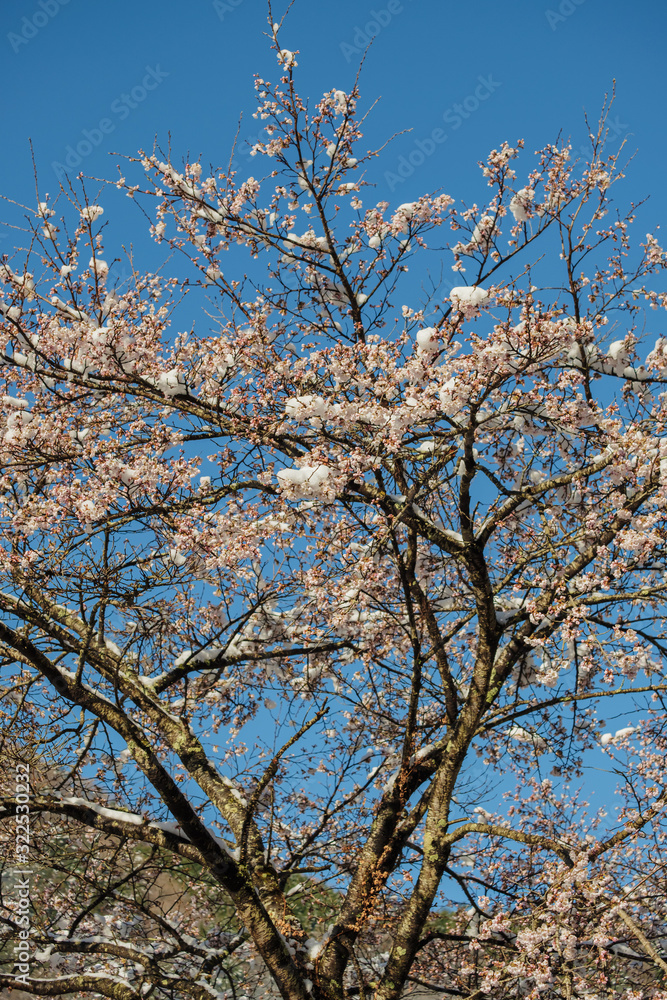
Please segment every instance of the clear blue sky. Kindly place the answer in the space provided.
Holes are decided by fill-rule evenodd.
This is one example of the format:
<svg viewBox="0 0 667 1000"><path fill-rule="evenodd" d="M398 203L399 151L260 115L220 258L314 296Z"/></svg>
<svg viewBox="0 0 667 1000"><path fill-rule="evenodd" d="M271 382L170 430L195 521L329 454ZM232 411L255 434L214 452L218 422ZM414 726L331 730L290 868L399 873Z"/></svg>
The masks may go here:
<svg viewBox="0 0 667 1000"><path fill-rule="evenodd" d="M595 121L605 94L617 80L617 102L612 116L619 140L627 136L629 150L637 150L626 197L652 196L647 224L661 223L666 207L661 165L667 140L661 121L667 8L660 0L510 0L469 0L465 4L438 0L336 0L297 0L280 39L285 47L300 50L298 78L302 92L316 98L330 88L349 88L367 36L379 29L362 74L364 105L381 96L367 130L368 145L379 145L391 132L413 128L394 142L376 176L378 199L404 201L438 187L457 198L481 201L487 194L475 164L493 146L522 137L531 151L563 132L579 145L585 141L584 107ZM29 139L33 141L42 194L58 189L52 163L66 160L67 148L91 149L74 168L101 178L116 176L111 152L132 153L151 146L155 135L166 146L170 134L177 159L189 150L218 165L226 163L240 114L245 114L239 139L255 134L253 70L274 81L278 76L275 55L268 49L265 0L112 0L4 0L0 14L0 65L4 151L0 168L0 193L33 206L35 202ZM384 172L396 170L439 127L446 136L411 174L394 187ZM135 209L125 200L116 217L123 227L140 225ZM9 252L12 240L5 233L0 251ZM0 209L0 218L12 217L10 208ZM274 14L285 8L275 0Z"/></svg>

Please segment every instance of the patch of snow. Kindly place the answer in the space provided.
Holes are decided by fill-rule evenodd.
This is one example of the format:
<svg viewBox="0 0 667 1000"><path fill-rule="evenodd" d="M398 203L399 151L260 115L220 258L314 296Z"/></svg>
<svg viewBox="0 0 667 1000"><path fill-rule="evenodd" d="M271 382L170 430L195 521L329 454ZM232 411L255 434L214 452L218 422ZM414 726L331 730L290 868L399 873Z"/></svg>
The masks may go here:
<svg viewBox="0 0 667 1000"><path fill-rule="evenodd" d="M303 888L308 886L308 882L300 882L295 885L285 894L285 899L295 894Z"/></svg>
<svg viewBox="0 0 667 1000"><path fill-rule="evenodd" d="M450 294L450 298L454 304L460 307L476 308L486 303L489 298L489 292L477 286L459 286L451 289Z"/></svg>
<svg viewBox="0 0 667 1000"><path fill-rule="evenodd" d="M0 402L3 406L21 410L25 410L29 409L29 404L26 400L13 397L5 394L4 396L0 397Z"/></svg>
<svg viewBox="0 0 667 1000"><path fill-rule="evenodd" d="M135 825L143 825L145 821L139 814L109 808L102 806L97 803L75 796L66 797L58 796L59 800L65 804L79 805L91 810L106 819L117 822L129 823Z"/></svg>
<svg viewBox="0 0 667 1000"><path fill-rule="evenodd" d="M628 727L622 728L615 732L614 736L614 740L624 738L630 735L636 731L636 727Z"/></svg>
<svg viewBox="0 0 667 1000"><path fill-rule="evenodd" d="M306 466L281 470L277 474L278 483L282 488L299 497L308 497L321 492L330 476L330 469L325 465L320 464L312 466Z"/></svg>
<svg viewBox="0 0 667 1000"><path fill-rule="evenodd" d="M424 511L418 506L416 504L412 504L411 507L412 511L419 517L428 525L434 528L439 531L440 527L432 521Z"/></svg>
<svg viewBox="0 0 667 1000"><path fill-rule="evenodd" d="M189 841L189 839L182 829L179 824L173 821L157 821L149 823L151 828L158 829L172 834L183 840Z"/></svg>
<svg viewBox="0 0 667 1000"><path fill-rule="evenodd" d="M627 354L627 349L625 340L618 340L611 343L608 349L608 356L614 360L618 362L619 358Z"/></svg>
<svg viewBox="0 0 667 1000"><path fill-rule="evenodd" d="M192 664L208 663L216 658L230 648L218 645L212 645L197 652L190 661Z"/></svg>
<svg viewBox="0 0 667 1000"><path fill-rule="evenodd" d="M511 725L507 731L507 736L519 742L532 744L536 752L541 753L547 749L547 743L543 738L536 734L529 731L518 725Z"/></svg>
<svg viewBox="0 0 667 1000"><path fill-rule="evenodd" d="M490 820L494 819L494 815L478 805L472 811L476 818L474 821L482 825L488 825Z"/></svg>
<svg viewBox="0 0 667 1000"><path fill-rule="evenodd" d="M174 668L178 668L182 666L189 661L193 654L193 651L190 649L186 649L175 659L173 664Z"/></svg>
<svg viewBox="0 0 667 1000"><path fill-rule="evenodd" d="M532 205L534 197L534 191L528 187L524 187L517 192L510 201L509 207L514 217L516 222L525 222L529 220L532 212Z"/></svg>
<svg viewBox="0 0 667 1000"><path fill-rule="evenodd" d="M440 344L437 338L437 332L436 328L430 327L417 331L416 340L418 351L424 353L429 353L438 350Z"/></svg>
<svg viewBox="0 0 667 1000"><path fill-rule="evenodd" d="M179 395L187 395L187 389L184 376L175 368L161 374L157 378L145 377L145 381L157 388L167 397L173 397Z"/></svg>
<svg viewBox="0 0 667 1000"><path fill-rule="evenodd" d="M392 222L401 224L400 232L407 234L409 230L409 221L414 215L416 207L416 202L410 202L399 205L394 214Z"/></svg>
<svg viewBox="0 0 667 1000"><path fill-rule="evenodd" d="M304 946L307 952L309 961L314 962L321 953L326 943L326 938L319 939L315 938L308 938L306 941Z"/></svg>
<svg viewBox="0 0 667 1000"><path fill-rule="evenodd" d="M510 621L513 618L517 616L520 612L517 610L511 609L513 610L502 611L504 610L496 610L496 619L499 624L503 625Z"/></svg>
<svg viewBox="0 0 667 1000"><path fill-rule="evenodd" d="M411 762L418 762L429 756L436 747L436 742L431 742L423 747L418 751L416 753L411 760Z"/></svg>

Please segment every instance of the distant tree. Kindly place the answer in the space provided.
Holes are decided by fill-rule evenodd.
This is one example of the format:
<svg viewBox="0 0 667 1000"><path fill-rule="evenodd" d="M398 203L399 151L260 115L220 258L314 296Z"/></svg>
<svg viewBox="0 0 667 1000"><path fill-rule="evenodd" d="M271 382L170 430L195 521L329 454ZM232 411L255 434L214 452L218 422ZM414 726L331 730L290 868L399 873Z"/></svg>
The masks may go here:
<svg viewBox="0 0 667 1000"><path fill-rule="evenodd" d="M144 273L134 257L132 286L115 292L99 204L71 185L63 224L46 201L31 214L29 250L2 264L3 393L0 399L0 577L3 740L35 759L28 812L16 790L13 754L5 753L0 817L10 872L2 890L2 985L35 996L197 998L283 997L287 1000L394 1000L418 986L465 998L665 998L665 689L667 339L643 347L646 305L664 310L665 254L652 235L631 247L628 215L611 213L610 188L620 174L616 155L604 152L605 116L592 136L589 162L573 163L566 143L546 147L524 174L519 144L493 150L482 167L491 201L462 210L447 193L396 206L371 200L375 153L361 152L356 90L328 92L310 111L294 90L295 58L272 28L281 80L256 82L264 138L254 146L257 180L142 153L143 184L120 178L117 188L151 205L152 234L178 276ZM19 928L13 886L26 858L34 870L30 974L16 982L13 953ZM618 776L618 809L588 808L585 755L595 750L597 765ZM433 258L461 273L449 294L419 292ZM15 852L19 816L30 816L32 853ZM600 713L622 718L604 736Z"/></svg>

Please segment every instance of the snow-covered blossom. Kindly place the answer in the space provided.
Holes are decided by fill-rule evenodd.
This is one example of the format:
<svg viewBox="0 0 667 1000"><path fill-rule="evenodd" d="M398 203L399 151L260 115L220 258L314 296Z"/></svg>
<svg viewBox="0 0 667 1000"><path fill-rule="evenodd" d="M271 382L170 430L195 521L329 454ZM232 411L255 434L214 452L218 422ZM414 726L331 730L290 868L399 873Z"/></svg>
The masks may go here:
<svg viewBox="0 0 667 1000"><path fill-rule="evenodd" d="M416 335L416 342L418 351L425 353L429 353L438 349L440 345L437 336L437 330L431 326L418 331Z"/></svg>
<svg viewBox="0 0 667 1000"><path fill-rule="evenodd" d="M306 465L301 467L280 470L277 474L279 484L290 496L303 498L323 496L327 493L326 486L332 472L326 465L318 464L313 466Z"/></svg>
<svg viewBox="0 0 667 1000"><path fill-rule="evenodd" d="M510 738L519 742L531 744L539 754L547 750L547 742L539 735L531 732L520 726L516 725L512 725L507 729L507 734Z"/></svg>
<svg viewBox="0 0 667 1000"><path fill-rule="evenodd" d="M476 314L481 306L485 305L489 301L490 296L488 291L477 286L458 286L450 290L450 296L452 303L467 316L472 316Z"/></svg>
<svg viewBox="0 0 667 1000"><path fill-rule="evenodd" d="M511 200L509 207L516 221L522 223L528 221L531 217L535 192L532 188L525 187L516 192Z"/></svg>

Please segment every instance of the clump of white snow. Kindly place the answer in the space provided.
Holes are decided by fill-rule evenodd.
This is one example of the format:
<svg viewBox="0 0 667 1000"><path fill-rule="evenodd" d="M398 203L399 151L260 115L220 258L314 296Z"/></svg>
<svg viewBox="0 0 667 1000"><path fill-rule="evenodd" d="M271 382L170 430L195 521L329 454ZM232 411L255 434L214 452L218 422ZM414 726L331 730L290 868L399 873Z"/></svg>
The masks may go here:
<svg viewBox="0 0 667 1000"><path fill-rule="evenodd" d="M459 243L453 248L455 252L465 255L471 255L479 251L486 253L491 249L493 243L493 239L498 233L494 216L488 215L484 215L480 220L474 229L470 240L467 244Z"/></svg>
<svg viewBox="0 0 667 1000"><path fill-rule="evenodd" d="M547 744L545 740L537 734L531 732L518 725L511 725L507 731L507 735L518 742L527 743L531 744L537 753L543 753L547 748Z"/></svg>
<svg viewBox="0 0 667 1000"><path fill-rule="evenodd" d="M450 294L451 303L462 312L467 317L473 316L478 312L479 308L487 303L490 297L489 292L477 286L459 286L451 289Z"/></svg>
<svg viewBox="0 0 667 1000"><path fill-rule="evenodd" d="M146 381L153 385L162 392L165 396L170 397L181 395L187 395L187 389L184 376L175 368L161 374L156 378L146 377Z"/></svg>
<svg viewBox="0 0 667 1000"><path fill-rule="evenodd" d="M279 485L287 492L295 498L316 498L326 492L326 486L331 474L330 470L326 465L319 464L312 466L308 465L297 468L284 469L277 473Z"/></svg>
<svg viewBox="0 0 667 1000"><path fill-rule="evenodd" d="M438 350L440 345L437 336L437 330L432 327L427 327L417 332L416 341L418 353L426 354Z"/></svg>
<svg viewBox="0 0 667 1000"><path fill-rule="evenodd" d="M477 286L459 286L451 289L450 296L452 300L458 303L464 303L477 306L486 302L489 297L489 292Z"/></svg>
<svg viewBox="0 0 667 1000"><path fill-rule="evenodd" d="M325 400L322 396L307 394L300 396L292 397L286 400L285 405L285 416L296 420L313 419L321 422L321 418L327 415L327 405Z"/></svg>
<svg viewBox="0 0 667 1000"><path fill-rule="evenodd" d="M516 192L510 202L509 208L517 222L524 222L528 221L532 213L533 207L534 192L531 188L525 187Z"/></svg>
<svg viewBox="0 0 667 1000"><path fill-rule="evenodd" d="M616 743L617 740L621 740L631 735L636 731L636 727L629 726L617 730L614 734L608 733L603 734L600 739L600 743L603 747L608 745L611 743Z"/></svg>
<svg viewBox="0 0 667 1000"><path fill-rule="evenodd" d="M409 221L414 215L416 207L416 202L410 202L399 205L394 214L391 222L398 227L400 232L407 234L409 229Z"/></svg>

